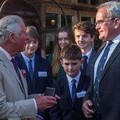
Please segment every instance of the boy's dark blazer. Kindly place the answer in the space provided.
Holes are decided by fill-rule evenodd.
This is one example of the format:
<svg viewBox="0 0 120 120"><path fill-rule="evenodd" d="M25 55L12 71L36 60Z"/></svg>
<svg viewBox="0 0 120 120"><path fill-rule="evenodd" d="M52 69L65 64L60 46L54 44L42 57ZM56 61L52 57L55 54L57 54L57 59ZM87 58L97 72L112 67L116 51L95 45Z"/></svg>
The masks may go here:
<svg viewBox="0 0 120 120"><path fill-rule="evenodd" d="M82 109L82 102L83 98L77 98L75 102L73 104L69 90L69 87L67 78L65 73L66 72L62 73L61 78L55 81L54 87L56 88L56 94L58 94L61 98L56 105L52 108L51 109L50 114L51 120L86 120L86 119L83 114ZM83 90L87 90L87 89L89 85L89 81L86 81L88 80L83 78L85 77L81 72L81 76L78 84L77 91L78 92L82 91Z"/></svg>
<svg viewBox="0 0 120 120"><path fill-rule="evenodd" d="M34 77L33 75L34 80L33 85L30 79L30 76L26 65L23 57L21 53L19 53L19 55L18 53L16 57L18 64L18 65L20 69L24 69L26 72L26 78L28 86L28 92L29 94L38 93L43 93L45 90L46 86L52 86L53 82L52 71L50 66L47 62L45 58L44 60L40 55L36 54L35 55L35 59L34 63L35 61ZM38 76L38 72L47 72L47 77L44 77Z"/></svg>

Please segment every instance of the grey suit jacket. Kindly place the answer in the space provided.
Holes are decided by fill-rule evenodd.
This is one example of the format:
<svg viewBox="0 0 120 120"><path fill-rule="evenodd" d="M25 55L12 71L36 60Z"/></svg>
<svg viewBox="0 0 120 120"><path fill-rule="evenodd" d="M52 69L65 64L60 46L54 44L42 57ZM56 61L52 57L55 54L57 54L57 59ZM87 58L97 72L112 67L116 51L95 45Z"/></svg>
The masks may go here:
<svg viewBox="0 0 120 120"><path fill-rule="evenodd" d="M23 87L19 79L13 66L6 56L0 51L0 119L5 119L10 114L17 114L21 116L21 117L25 116L29 116L34 117L36 113L35 104L33 99L28 99L27 86L26 80L24 78L21 73L22 83L23 81Z"/></svg>

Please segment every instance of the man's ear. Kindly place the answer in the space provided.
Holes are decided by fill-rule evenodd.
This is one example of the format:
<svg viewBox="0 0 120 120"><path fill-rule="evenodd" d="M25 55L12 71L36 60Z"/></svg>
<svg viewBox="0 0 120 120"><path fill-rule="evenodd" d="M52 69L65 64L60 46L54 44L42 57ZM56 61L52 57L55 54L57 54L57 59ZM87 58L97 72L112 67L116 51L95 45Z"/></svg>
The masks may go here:
<svg viewBox="0 0 120 120"><path fill-rule="evenodd" d="M115 18L114 22L116 30L118 27L119 29L120 23L120 19L119 18Z"/></svg>
<svg viewBox="0 0 120 120"><path fill-rule="evenodd" d="M8 36L9 40L13 43L17 40L14 39L16 39L15 34L10 32Z"/></svg>

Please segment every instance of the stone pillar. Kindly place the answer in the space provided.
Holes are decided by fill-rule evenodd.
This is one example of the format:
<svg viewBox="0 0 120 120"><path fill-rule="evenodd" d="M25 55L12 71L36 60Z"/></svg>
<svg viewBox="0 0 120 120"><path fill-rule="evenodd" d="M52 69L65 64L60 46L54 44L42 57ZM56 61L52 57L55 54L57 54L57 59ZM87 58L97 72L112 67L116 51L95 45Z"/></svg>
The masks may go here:
<svg viewBox="0 0 120 120"><path fill-rule="evenodd" d="M39 17L41 24L40 22L40 27L41 31L40 29L41 34L40 32L41 36L40 38L41 44L40 46L39 44L39 46L41 50L41 54L43 58L46 58L45 49L46 45L45 32L44 33L45 27L45 13L46 9L45 11L45 5L44 0L38 0L38 7L39 5L38 10L39 15L40 19Z"/></svg>

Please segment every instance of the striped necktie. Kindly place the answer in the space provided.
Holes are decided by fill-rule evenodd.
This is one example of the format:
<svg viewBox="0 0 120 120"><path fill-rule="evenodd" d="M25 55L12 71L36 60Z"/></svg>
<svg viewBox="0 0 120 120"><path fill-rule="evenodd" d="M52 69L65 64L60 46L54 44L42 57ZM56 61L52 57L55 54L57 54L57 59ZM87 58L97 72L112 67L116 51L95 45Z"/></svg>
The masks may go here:
<svg viewBox="0 0 120 120"><path fill-rule="evenodd" d="M99 99L99 85L103 71L104 71L104 66L109 52L110 48L110 45L114 42L109 42L103 53L103 55L102 55L97 68L95 81L94 86L94 95L93 100L96 111L97 111L101 110L99 108L100 97Z"/></svg>

